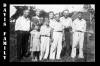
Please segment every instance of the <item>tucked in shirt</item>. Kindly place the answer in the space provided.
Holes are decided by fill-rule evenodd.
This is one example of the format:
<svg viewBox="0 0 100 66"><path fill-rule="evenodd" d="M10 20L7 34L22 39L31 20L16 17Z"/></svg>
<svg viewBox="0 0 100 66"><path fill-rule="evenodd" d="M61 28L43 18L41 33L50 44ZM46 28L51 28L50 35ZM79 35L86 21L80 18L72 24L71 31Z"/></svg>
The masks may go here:
<svg viewBox="0 0 100 66"><path fill-rule="evenodd" d="M52 20L50 23L50 25L54 30L55 31L63 31L64 27L61 22L57 22L56 20Z"/></svg>
<svg viewBox="0 0 100 66"><path fill-rule="evenodd" d="M15 26L15 31L19 30L24 31L29 31L30 29L30 20L29 19L24 17L25 16L23 16L19 17L16 21Z"/></svg>
<svg viewBox="0 0 100 66"><path fill-rule="evenodd" d="M40 31L41 35L45 35L50 36L50 34L51 28L46 26L47 25L43 25L43 27L42 25Z"/></svg>
<svg viewBox="0 0 100 66"><path fill-rule="evenodd" d="M83 19L79 20L78 18L74 20L72 25L72 29L73 31L77 31L77 30L85 32L86 30L86 21Z"/></svg>
<svg viewBox="0 0 100 66"><path fill-rule="evenodd" d="M53 28L56 21L55 19L50 19L49 22L50 20L49 25L52 29Z"/></svg>
<svg viewBox="0 0 100 66"><path fill-rule="evenodd" d="M70 17L66 18L65 17L61 17L60 20L60 21L65 28L66 28L70 26L72 26L72 19Z"/></svg>

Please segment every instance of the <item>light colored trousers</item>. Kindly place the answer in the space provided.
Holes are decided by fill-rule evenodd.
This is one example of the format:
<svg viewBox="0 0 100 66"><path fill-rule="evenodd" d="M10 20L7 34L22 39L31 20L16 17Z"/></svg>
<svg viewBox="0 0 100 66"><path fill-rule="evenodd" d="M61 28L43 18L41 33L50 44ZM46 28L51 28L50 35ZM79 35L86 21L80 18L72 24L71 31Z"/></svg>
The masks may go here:
<svg viewBox="0 0 100 66"><path fill-rule="evenodd" d="M55 56L56 56L56 59L60 59L61 50L62 50L62 32L53 32L53 38L54 40L53 40L53 43L51 44L51 49L50 49L50 59L55 59ZM56 50L57 50L57 54L56 54ZM56 54L56 55L55 55Z"/></svg>
<svg viewBox="0 0 100 66"><path fill-rule="evenodd" d="M50 42L50 38L48 37L43 36L42 35L41 40L40 53L40 60L43 59L47 59L47 58L49 54L49 50Z"/></svg>
<svg viewBox="0 0 100 66"><path fill-rule="evenodd" d="M74 58L76 57L76 47L79 43L79 56L77 57L83 58L83 47L84 37L84 33L80 32L74 32L73 35L73 39L72 48L71 57Z"/></svg>

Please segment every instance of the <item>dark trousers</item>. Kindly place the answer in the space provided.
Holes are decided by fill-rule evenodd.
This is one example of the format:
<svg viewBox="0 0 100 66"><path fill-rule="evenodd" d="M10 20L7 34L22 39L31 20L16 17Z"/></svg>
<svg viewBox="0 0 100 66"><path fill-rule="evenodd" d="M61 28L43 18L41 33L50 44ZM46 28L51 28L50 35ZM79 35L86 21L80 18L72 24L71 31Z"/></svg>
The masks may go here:
<svg viewBox="0 0 100 66"><path fill-rule="evenodd" d="M26 53L28 49L28 42L29 36L29 32L23 31L17 31L17 58L20 59L24 56L25 56Z"/></svg>
<svg viewBox="0 0 100 66"><path fill-rule="evenodd" d="M66 53L65 54L69 56L70 56L71 50L71 38L70 40L71 34L68 28L66 28L65 31L65 41L66 45L65 50L66 48Z"/></svg>

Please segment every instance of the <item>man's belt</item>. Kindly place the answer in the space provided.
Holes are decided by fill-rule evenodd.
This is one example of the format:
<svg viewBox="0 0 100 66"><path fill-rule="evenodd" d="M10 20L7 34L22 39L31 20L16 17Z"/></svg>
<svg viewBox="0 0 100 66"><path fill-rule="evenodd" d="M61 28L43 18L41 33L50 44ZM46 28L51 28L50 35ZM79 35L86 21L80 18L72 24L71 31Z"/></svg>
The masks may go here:
<svg viewBox="0 0 100 66"><path fill-rule="evenodd" d="M18 31L15 32L28 32L30 31L25 31L18 30Z"/></svg>
<svg viewBox="0 0 100 66"><path fill-rule="evenodd" d="M76 32L82 32L84 31L76 30Z"/></svg>
<svg viewBox="0 0 100 66"><path fill-rule="evenodd" d="M46 37L51 37L46 35L41 35L41 36Z"/></svg>
<svg viewBox="0 0 100 66"><path fill-rule="evenodd" d="M68 32L71 30L68 28L63 29Z"/></svg>
<svg viewBox="0 0 100 66"><path fill-rule="evenodd" d="M64 32L62 31L53 31L56 32Z"/></svg>

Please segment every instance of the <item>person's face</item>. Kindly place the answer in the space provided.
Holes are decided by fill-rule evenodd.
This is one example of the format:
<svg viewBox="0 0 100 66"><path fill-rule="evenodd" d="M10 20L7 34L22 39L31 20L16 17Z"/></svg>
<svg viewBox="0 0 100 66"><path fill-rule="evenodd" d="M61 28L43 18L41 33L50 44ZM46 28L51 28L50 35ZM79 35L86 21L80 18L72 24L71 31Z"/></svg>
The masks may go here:
<svg viewBox="0 0 100 66"><path fill-rule="evenodd" d="M39 16L40 12L38 11L36 11L36 15Z"/></svg>
<svg viewBox="0 0 100 66"><path fill-rule="evenodd" d="M45 18L45 22L48 22L49 21L48 18Z"/></svg>
<svg viewBox="0 0 100 66"><path fill-rule="evenodd" d="M79 19L82 19L82 15L81 12L78 16Z"/></svg>
<svg viewBox="0 0 100 66"><path fill-rule="evenodd" d="M64 18L65 17L69 15L69 12L68 11L64 11L63 16L64 14Z"/></svg>
<svg viewBox="0 0 100 66"><path fill-rule="evenodd" d="M49 19L47 18L45 18L45 25L49 26Z"/></svg>
<svg viewBox="0 0 100 66"><path fill-rule="evenodd" d="M59 14L56 14L55 17L56 20L59 20L60 17Z"/></svg>
<svg viewBox="0 0 100 66"><path fill-rule="evenodd" d="M49 17L51 20L54 16L54 14L53 13L49 13Z"/></svg>
<svg viewBox="0 0 100 66"><path fill-rule="evenodd" d="M27 17L29 14L29 10L25 10L23 13L24 17Z"/></svg>
<svg viewBox="0 0 100 66"><path fill-rule="evenodd" d="M38 30L38 26L35 26L35 29Z"/></svg>
<svg viewBox="0 0 100 66"><path fill-rule="evenodd" d="M49 26L49 22L46 22L46 25Z"/></svg>

